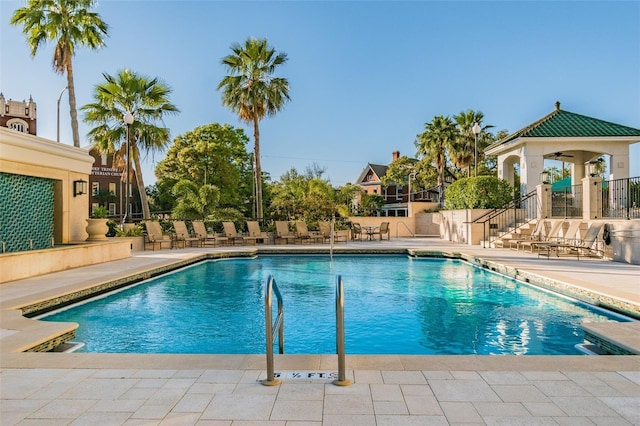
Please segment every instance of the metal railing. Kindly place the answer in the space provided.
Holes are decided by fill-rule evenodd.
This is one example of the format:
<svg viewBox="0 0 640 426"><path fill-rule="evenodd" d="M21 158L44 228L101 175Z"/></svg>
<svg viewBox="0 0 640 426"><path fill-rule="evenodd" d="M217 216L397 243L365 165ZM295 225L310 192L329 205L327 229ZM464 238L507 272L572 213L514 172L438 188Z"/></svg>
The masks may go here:
<svg viewBox="0 0 640 426"><path fill-rule="evenodd" d="M274 341L278 338L280 355L284 353L284 310L282 297L274 278L272 276L268 276L265 283L265 306L266 346L267 378L260 382L266 386L275 386L280 384L280 380L275 379L274 374L274 357L273 351ZM275 293L278 303L278 313L276 318L272 325L273 318L272 315L272 293Z"/></svg>
<svg viewBox="0 0 640 426"><path fill-rule="evenodd" d="M399 235L399 225L402 224L405 228L411 235L411 236L415 238L416 236L416 234L403 222L396 222L396 237L400 236Z"/></svg>
<svg viewBox="0 0 640 426"><path fill-rule="evenodd" d="M581 183L576 185L566 186L554 192L552 189L551 204L551 216L555 218L561 217L566 218L582 218L583 214L583 187Z"/></svg>
<svg viewBox="0 0 640 426"><path fill-rule="evenodd" d="M602 182L602 217L615 218L624 218L629 219L636 218L640 218L640 177L618 179Z"/></svg>
<svg viewBox="0 0 640 426"><path fill-rule="evenodd" d="M336 280L336 350L338 358L338 379L334 380L333 383L338 386L347 386L351 385L351 381L346 378L345 344L344 343L344 290L342 278L339 274Z"/></svg>
<svg viewBox="0 0 640 426"><path fill-rule="evenodd" d="M502 208L497 208L493 209L472 221L469 223L474 224L482 223L483 227L483 237L484 247L490 246L492 242L513 231L526 225L532 220L538 217L538 204L537 191L535 190L519 198L514 200Z"/></svg>

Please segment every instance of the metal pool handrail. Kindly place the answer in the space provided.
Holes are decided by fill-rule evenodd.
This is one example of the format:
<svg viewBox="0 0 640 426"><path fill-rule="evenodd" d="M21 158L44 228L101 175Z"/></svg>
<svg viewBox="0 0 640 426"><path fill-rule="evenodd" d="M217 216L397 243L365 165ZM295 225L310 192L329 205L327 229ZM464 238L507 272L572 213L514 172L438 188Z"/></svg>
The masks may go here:
<svg viewBox="0 0 640 426"><path fill-rule="evenodd" d="M267 277L265 284L265 308L266 342L267 378L261 381L262 384L268 386L275 386L280 384L280 380L274 379L274 368L273 345L277 335L279 344L279 353L284 354L284 328L283 299L274 278L271 275ZM278 304L278 314L272 326L272 293L275 292Z"/></svg>
<svg viewBox="0 0 640 426"><path fill-rule="evenodd" d="M334 384L338 386L347 386L351 385L351 381L346 378L344 335L344 291L342 277L338 274L336 281L336 349L338 357L338 379L333 381Z"/></svg>

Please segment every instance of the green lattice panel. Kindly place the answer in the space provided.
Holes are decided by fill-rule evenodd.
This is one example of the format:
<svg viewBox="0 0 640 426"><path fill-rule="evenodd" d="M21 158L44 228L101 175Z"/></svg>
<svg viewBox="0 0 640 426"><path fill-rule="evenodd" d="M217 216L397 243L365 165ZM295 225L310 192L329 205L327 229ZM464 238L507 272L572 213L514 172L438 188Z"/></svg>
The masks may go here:
<svg viewBox="0 0 640 426"><path fill-rule="evenodd" d="M0 173L0 241L4 243L5 252L13 252L50 247L54 233L54 181L50 179L4 173Z"/></svg>

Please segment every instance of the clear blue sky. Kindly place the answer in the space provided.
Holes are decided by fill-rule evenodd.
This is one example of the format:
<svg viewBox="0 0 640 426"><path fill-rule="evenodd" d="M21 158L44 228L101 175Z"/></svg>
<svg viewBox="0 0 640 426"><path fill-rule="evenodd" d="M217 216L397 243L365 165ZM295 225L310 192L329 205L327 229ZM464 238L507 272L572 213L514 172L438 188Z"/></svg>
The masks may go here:
<svg viewBox="0 0 640 426"><path fill-rule="evenodd" d="M292 166L302 171L314 163L326 169L326 175L335 186L354 181L367 163L388 164L395 149L409 156L415 155L414 138L435 115L453 115L467 109L482 110L487 124L513 132L553 111L555 100L566 110L640 128L640 2L636 1L441 1L279 1L127 1L101 0L96 10L110 26L106 47L98 51L79 49L73 61L78 105L90 103L93 86L103 82L102 72L113 74L123 68L164 80L173 90L171 97L182 113L166 120L173 137L214 121L244 128L253 145L252 129L221 105L221 94L215 89L227 70L219 63L234 42L242 42L249 36L267 39L274 49L288 53L289 59L278 74L289 79L292 101L276 116L261 123L261 144L263 167L276 180ZM32 60L20 29L7 24L13 11L25 2L2 0L0 7L0 89L8 99L21 100L33 95L38 107L38 136L56 140L56 101L67 80L51 71L52 46L44 46ZM61 102L61 141L72 145L67 95ZM154 167L164 156L162 152L146 159L145 184L155 183ZM631 176L640 176L640 143L631 149ZM88 127L80 122L80 133L85 146Z"/></svg>

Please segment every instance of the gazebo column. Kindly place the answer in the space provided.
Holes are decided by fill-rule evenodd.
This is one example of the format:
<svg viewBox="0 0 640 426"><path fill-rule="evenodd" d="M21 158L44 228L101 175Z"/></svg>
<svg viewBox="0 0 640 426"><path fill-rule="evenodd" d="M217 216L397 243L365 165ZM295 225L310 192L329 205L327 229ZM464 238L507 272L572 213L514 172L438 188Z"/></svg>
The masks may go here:
<svg viewBox="0 0 640 426"><path fill-rule="evenodd" d="M526 156L521 157L520 167L521 173L521 194L523 195L535 189L540 182L540 174L543 170L544 166L544 157L541 155Z"/></svg>
<svg viewBox="0 0 640 426"><path fill-rule="evenodd" d="M629 174L629 159L628 146L626 152L627 153L616 153L612 155L611 154L609 168L610 175L609 180L621 179L630 177Z"/></svg>

